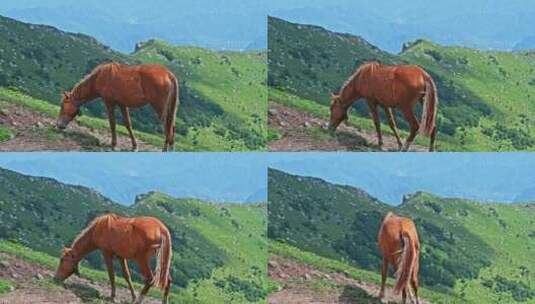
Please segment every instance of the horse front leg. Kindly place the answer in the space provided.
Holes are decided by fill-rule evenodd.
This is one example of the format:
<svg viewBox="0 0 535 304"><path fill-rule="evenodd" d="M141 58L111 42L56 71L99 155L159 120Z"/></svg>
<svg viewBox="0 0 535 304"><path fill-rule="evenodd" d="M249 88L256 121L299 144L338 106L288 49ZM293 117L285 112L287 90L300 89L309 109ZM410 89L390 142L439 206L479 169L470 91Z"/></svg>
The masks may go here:
<svg viewBox="0 0 535 304"><path fill-rule="evenodd" d="M117 145L116 123L115 112L115 103L110 103L112 102L105 101L106 108L108 116L109 123L112 137L111 144L112 151L113 150L115 150Z"/></svg>
<svg viewBox="0 0 535 304"><path fill-rule="evenodd" d="M368 101L368 104L376 130L379 148L382 148L383 144L383 142L381 130L380 119L378 111L377 102L373 101Z"/></svg>
<svg viewBox="0 0 535 304"><path fill-rule="evenodd" d="M131 120L128 108L125 106L121 106L121 109L124 123L129 133L130 139L131 137L132 147L132 151L137 152L138 148L136 139L132 129Z"/></svg>
<svg viewBox="0 0 535 304"><path fill-rule="evenodd" d="M113 302L115 301L116 293L115 280L115 276L113 264L113 255L108 253L102 253L103 255L106 266L111 286L111 301Z"/></svg>
<svg viewBox="0 0 535 304"><path fill-rule="evenodd" d="M419 128L419 123L413 112L411 108L404 108L403 107L402 112L405 118L408 122L410 126L410 132L408 137L402 150L404 152L408 151L410 146L415 138Z"/></svg>

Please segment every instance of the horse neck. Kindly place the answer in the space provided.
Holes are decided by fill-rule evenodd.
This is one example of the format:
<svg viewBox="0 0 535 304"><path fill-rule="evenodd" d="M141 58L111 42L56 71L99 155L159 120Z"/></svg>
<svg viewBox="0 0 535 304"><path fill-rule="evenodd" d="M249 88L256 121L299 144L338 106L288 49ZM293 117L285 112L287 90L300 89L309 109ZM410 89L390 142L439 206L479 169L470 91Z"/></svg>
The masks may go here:
<svg viewBox="0 0 535 304"><path fill-rule="evenodd" d="M92 234L93 227L89 227L91 228L84 230L83 234L79 235L75 241L72 246L72 249L75 254L80 260L84 257L91 252L96 249L96 246L95 246L93 241Z"/></svg>
<svg viewBox="0 0 535 304"><path fill-rule="evenodd" d="M342 103L346 108L350 106L357 100L360 98L358 82L359 75L358 74L354 75L353 75L351 79L344 85L339 94L341 99Z"/></svg>
<svg viewBox="0 0 535 304"><path fill-rule="evenodd" d="M79 106L98 97L99 95L95 87L96 76L98 72L92 72L92 74L88 76L79 83L75 87L72 91L73 98Z"/></svg>

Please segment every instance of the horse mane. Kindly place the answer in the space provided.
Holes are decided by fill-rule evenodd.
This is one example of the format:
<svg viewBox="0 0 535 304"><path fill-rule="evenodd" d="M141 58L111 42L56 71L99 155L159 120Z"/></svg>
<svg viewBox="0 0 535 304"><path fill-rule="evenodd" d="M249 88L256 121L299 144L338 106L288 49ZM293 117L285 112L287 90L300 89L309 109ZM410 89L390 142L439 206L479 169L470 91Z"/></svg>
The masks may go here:
<svg viewBox="0 0 535 304"><path fill-rule="evenodd" d="M76 83L71 91L71 95L72 93L75 97L77 96L79 92L78 91L84 87L90 80L93 80L96 75L104 68L115 65L119 65L117 63L113 62L109 63L103 63L96 66L91 72L84 76L81 80Z"/></svg>
<svg viewBox="0 0 535 304"><path fill-rule="evenodd" d="M372 69L373 70L379 63L375 61L371 61L373 62L367 62L359 66L351 76L345 81L341 88L338 95L342 95L342 93L346 88L348 86L359 76L361 72L368 69Z"/></svg>
<svg viewBox="0 0 535 304"><path fill-rule="evenodd" d="M94 227L102 222L106 221L115 220L120 217L118 215L113 213L109 213L109 214L102 215L95 218L91 221L89 225L80 232L76 237L72 243L72 248L81 239Z"/></svg>

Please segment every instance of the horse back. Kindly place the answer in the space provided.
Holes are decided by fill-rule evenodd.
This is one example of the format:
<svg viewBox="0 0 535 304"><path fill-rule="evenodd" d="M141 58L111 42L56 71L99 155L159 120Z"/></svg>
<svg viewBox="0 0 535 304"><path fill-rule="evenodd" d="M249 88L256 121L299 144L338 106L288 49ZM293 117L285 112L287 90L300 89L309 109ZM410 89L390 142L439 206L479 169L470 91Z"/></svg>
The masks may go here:
<svg viewBox="0 0 535 304"><path fill-rule="evenodd" d="M165 67L157 64L128 65L113 63L102 68L97 79L97 87L100 94L103 98L131 107L139 107L144 105L148 102L157 102L165 100L170 88L172 87L175 76Z"/></svg>
<svg viewBox="0 0 535 304"><path fill-rule="evenodd" d="M417 249L419 246L419 242L417 233L416 228L414 223L411 219L394 215L390 215L384 219L379 232L378 239L379 246L384 255L389 253L396 252L402 249L402 236L408 236L417 244Z"/></svg>
<svg viewBox="0 0 535 304"><path fill-rule="evenodd" d="M116 255L125 258L135 258L139 253L144 253L158 247L161 241L163 230L167 228L158 219L150 217L137 217L135 218L118 218L111 222L97 229L95 234L96 242L101 250L112 252Z"/></svg>

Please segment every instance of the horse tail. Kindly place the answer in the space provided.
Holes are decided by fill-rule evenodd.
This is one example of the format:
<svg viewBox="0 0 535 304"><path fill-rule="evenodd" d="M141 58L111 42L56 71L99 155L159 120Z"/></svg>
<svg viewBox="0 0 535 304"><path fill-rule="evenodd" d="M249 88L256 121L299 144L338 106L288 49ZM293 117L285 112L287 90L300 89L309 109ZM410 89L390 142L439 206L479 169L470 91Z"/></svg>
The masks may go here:
<svg viewBox="0 0 535 304"><path fill-rule="evenodd" d="M408 233L403 233L402 238L402 246L403 246L396 273L396 281L394 291L398 294L401 290L405 290L408 286L409 281L412 276L412 274L416 258L416 246L413 240Z"/></svg>
<svg viewBox="0 0 535 304"><path fill-rule="evenodd" d="M172 255L172 244L170 232L167 228L163 227L163 229L161 229L162 237L161 243L157 258L156 265L156 269L154 278L154 282L162 291L168 288L170 281L170 271Z"/></svg>
<svg viewBox="0 0 535 304"><path fill-rule="evenodd" d="M171 82L171 86L169 90L167 100L162 117L162 122L165 128L169 127L170 128L174 126L176 118L176 115L179 103L179 83L176 77L171 73L170 74Z"/></svg>
<svg viewBox="0 0 535 304"><path fill-rule="evenodd" d="M430 136L435 128L436 119L438 104L438 98L437 89L434 81L428 73L424 72L425 86L425 92L423 100L423 108L420 127L419 130L420 134Z"/></svg>

